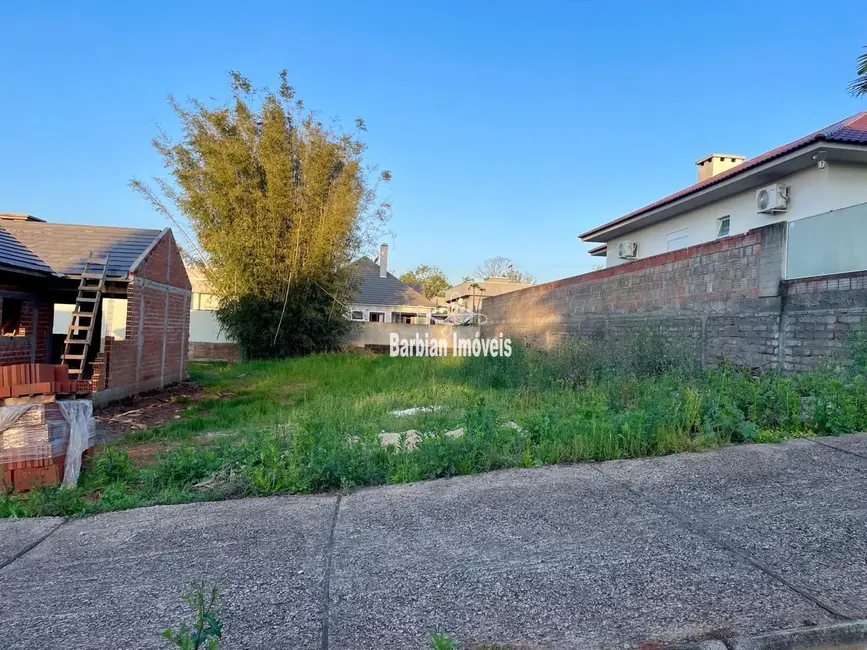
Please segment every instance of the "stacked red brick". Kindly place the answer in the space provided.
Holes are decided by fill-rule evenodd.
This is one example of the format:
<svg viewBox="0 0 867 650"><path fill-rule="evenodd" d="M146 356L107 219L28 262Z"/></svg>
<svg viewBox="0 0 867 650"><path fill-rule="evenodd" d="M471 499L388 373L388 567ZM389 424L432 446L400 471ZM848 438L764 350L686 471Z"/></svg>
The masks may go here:
<svg viewBox="0 0 867 650"><path fill-rule="evenodd" d="M37 395L66 394L86 394L91 392L91 385L89 381L78 381L70 380L66 365L42 364L21 364L5 366L0 366L0 397L4 398Z"/></svg>
<svg viewBox="0 0 867 650"><path fill-rule="evenodd" d="M28 409L9 426L0 432L0 488L22 491L37 487L58 485L63 479L66 449L69 438L69 425L56 402L40 403L27 401L27 396L33 396L34 400L55 395L72 396L90 394L91 382L69 380L67 367L63 365L41 364L19 364L0 367L0 397L15 404L6 403L5 408Z"/></svg>

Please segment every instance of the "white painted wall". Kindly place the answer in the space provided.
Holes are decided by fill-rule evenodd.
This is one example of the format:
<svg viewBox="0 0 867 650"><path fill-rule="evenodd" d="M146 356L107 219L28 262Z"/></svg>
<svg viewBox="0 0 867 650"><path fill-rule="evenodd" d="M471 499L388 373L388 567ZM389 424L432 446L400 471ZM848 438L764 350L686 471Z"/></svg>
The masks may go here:
<svg viewBox="0 0 867 650"><path fill-rule="evenodd" d="M387 305L389 306L375 305L357 304L351 306L350 311L362 311L364 316L363 321L365 322L369 321L369 316L370 312L385 313L384 322L391 323L392 312L425 314L429 316L433 309L430 307L419 306L417 307L413 306Z"/></svg>
<svg viewBox="0 0 867 650"><path fill-rule="evenodd" d="M631 232L608 243L606 266L613 266L631 261L618 258L618 243L624 239L638 242L638 259L667 252L668 234L685 229L689 230L688 246L715 240L718 218L730 216L730 235L740 234L761 226L781 221L794 221L841 208L867 202L867 166L830 163L823 170L813 166L775 181L789 186L789 203L787 211L773 215L757 213L755 203L757 187L655 224Z"/></svg>
<svg viewBox="0 0 867 650"><path fill-rule="evenodd" d="M223 333L217 320L215 311L207 310L190 310L189 333L189 341L192 343L222 343L231 342Z"/></svg>

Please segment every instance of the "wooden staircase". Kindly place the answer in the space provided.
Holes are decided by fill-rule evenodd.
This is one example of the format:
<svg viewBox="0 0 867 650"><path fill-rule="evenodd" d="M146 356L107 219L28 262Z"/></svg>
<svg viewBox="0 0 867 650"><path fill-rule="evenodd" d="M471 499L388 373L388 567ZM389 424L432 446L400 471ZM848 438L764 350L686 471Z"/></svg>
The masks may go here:
<svg viewBox="0 0 867 650"><path fill-rule="evenodd" d="M88 355L94 332L95 322L104 288L108 265L108 256L101 258L94 257L92 251L84 265L75 306L65 340L62 361L68 368L71 378L75 380L84 379Z"/></svg>

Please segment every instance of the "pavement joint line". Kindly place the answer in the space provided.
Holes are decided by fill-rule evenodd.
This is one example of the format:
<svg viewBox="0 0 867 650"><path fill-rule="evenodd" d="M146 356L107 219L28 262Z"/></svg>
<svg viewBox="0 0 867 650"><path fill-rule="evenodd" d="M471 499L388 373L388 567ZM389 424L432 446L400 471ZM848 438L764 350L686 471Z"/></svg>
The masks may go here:
<svg viewBox="0 0 867 650"><path fill-rule="evenodd" d="M857 452L845 449L840 448L836 446L826 443L814 438L807 438L810 442L838 452L854 456L863 459L867 460L867 455L862 454Z"/></svg>
<svg viewBox="0 0 867 650"><path fill-rule="evenodd" d="M342 493L338 493L333 512L326 549L323 583L323 596L322 619L321 642L321 650L329 650L330 597L330 585L335 532L342 500Z"/></svg>
<svg viewBox="0 0 867 650"><path fill-rule="evenodd" d="M609 480L635 496L647 502L691 531L709 540L714 544L735 555L760 571L837 618L846 621L858 620L858 616L842 611L820 596L811 592L806 588L794 583L753 557L747 552L728 542L723 537L722 532L707 524L700 525L696 522L682 515L674 509L664 506L626 483L611 476L594 464L590 464L592 468Z"/></svg>
<svg viewBox="0 0 867 650"><path fill-rule="evenodd" d="M37 547L61 527L67 523L68 519L64 517L62 521L61 521L42 536L27 546L10 558L0 563L0 571L2 571L19 559Z"/></svg>

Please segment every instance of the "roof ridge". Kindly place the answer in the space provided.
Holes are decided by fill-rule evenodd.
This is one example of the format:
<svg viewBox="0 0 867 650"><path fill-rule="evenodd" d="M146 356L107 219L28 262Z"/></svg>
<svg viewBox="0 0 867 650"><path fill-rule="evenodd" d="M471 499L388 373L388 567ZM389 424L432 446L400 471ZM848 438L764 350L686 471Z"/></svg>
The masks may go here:
<svg viewBox="0 0 867 650"><path fill-rule="evenodd" d="M867 111L861 111L838 122L817 132L823 136L828 137L846 128L861 118L867 115Z"/></svg>
<svg viewBox="0 0 867 650"><path fill-rule="evenodd" d="M591 237L605 230L657 209L751 169L808 145L825 140L832 140L838 134L846 130L852 124L867 117L867 111L862 111L829 126L796 139L752 157L739 164L725 171L687 186L679 190L629 213L580 234L579 238L586 241ZM862 129L855 129L861 133Z"/></svg>

